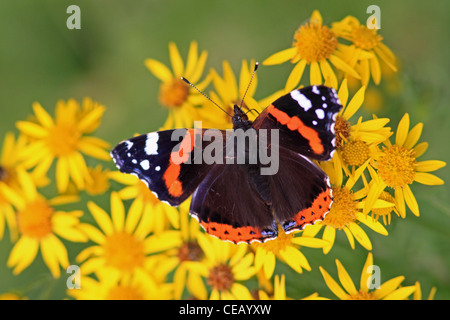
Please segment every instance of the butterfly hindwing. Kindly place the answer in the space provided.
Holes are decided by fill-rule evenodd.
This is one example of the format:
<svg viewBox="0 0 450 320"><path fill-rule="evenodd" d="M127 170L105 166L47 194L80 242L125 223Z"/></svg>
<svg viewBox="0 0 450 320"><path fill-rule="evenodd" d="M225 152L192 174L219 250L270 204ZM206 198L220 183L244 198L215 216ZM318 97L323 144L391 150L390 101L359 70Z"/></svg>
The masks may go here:
<svg viewBox="0 0 450 320"><path fill-rule="evenodd" d="M314 163L309 159L299 154L284 148L280 148L280 163L283 163L276 174L269 177L273 211L277 220L286 233L296 230L303 230L306 226L322 220L329 211L332 203L332 192L328 176Z"/></svg>
<svg viewBox="0 0 450 320"><path fill-rule="evenodd" d="M278 233L276 224L270 207L260 195L256 187L252 181L251 171L247 165L230 164L228 165L215 165L193 194L190 210L191 215L197 218L202 226L208 233L221 239L230 241L234 243L244 242L249 243L254 240L262 242L276 237Z"/></svg>

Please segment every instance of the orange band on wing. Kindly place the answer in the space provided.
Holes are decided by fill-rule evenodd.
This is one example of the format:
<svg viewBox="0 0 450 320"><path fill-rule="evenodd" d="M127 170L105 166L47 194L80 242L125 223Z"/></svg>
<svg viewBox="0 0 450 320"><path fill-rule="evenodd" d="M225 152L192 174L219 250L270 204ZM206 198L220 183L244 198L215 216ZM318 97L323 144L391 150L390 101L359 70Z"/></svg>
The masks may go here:
<svg viewBox="0 0 450 320"><path fill-rule="evenodd" d="M172 152L169 161L169 165L163 176L164 181L170 195L174 197L179 197L183 192L182 182L178 179L180 174L181 168L181 163L185 163L189 158L189 153L193 150L195 143L195 138L194 129L189 129L186 134L181 143L178 151Z"/></svg>
<svg viewBox="0 0 450 320"><path fill-rule="evenodd" d="M311 206L298 212L294 217L295 221L301 230L308 224L313 224L317 221L324 220L325 214L329 212L331 203L332 203L331 188L326 188L328 189L320 193L314 200Z"/></svg>
<svg viewBox="0 0 450 320"><path fill-rule="evenodd" d="M310 146L314 153L321 154L325 151L321 140L319 136L317 131L305 125L301 120L301 119L295 116L291 117L286 113L274 107L274 105L270 105L268 108L270 114L277 119L277 121L286 126L293 131L298 131L304 138L308 140Z"/></svg>
<svg viewBox="0 0 450 320"><path fill-rule="evenodd" d="M245 242L249 243L253 240L263 241L265 237L261 233L258 229L250 226L242 227L238 227L234 228L233 226L226 224L212 222L208 222L202 221L201 225L207 233L217 237L222 240L228 240L234 243Z"/></svg>

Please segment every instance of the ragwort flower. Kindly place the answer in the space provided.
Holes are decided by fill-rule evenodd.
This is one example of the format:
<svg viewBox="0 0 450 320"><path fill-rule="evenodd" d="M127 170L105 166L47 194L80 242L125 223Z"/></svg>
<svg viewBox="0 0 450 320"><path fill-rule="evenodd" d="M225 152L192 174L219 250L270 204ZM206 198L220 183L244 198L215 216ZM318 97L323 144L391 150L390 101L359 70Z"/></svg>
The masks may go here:
<svg viewBox="0 0 450 320"><path fill-rule="evenodd" d="M294 42L292 48L286 49L276 53L265 60L262 64L269 65L280 64L289 60L295 65L286 83L285 91L289 92L298 86L302 77L306 65L310 65L310 85L323 84L322 78L333 87L337 89L337 77L333 67L351 75L359 80L359 74L349 65L345 61L342 52L346 45L339 43L336 34L328 27L324 25L319 11L315 10L312 14L309 21L299 27L294 36Z"/></svg>
<svg viewBox="0 0 450 320"><path fill-rule="evenodd" d="M188 128L192 126L193 121L197 119L197 106L201 104L205 98L196 90L192 88L180 78L182 77L186 78L200 90L204 90L209 82L209 78L199 82L203 72L207 57L207 52L203 51L199 56L197 42L192 41L190 45L187 61L185 66L175 43L169 42L169 51L172 71L162 63L154 59L146 59L145 64L151 73L162 81L159 91L159 102L169 109L169 115L163 127L164 129L179 128Z"/></svg>
<svg viewBox="0 0 450 320"><path fill-rule="evenodd" d="M101 139L88 135L97 127L106 108L94 102L86 97L81 108L77 101L70 99L66 102L60 101L56 104L55 120L45 111L39 103L33 103L33 109L37 122L27 121L18 121L16 125L22 133L29 137L30 142L19 155L26 169L33 167L42 174L46 174L52 164L56 159L56 182L59 193L66 192L70 179L74 182L78 190L83 190L87 180L91 179L83 154L102 160L110 160L109 154L106 150L110 145Z"/></svg>

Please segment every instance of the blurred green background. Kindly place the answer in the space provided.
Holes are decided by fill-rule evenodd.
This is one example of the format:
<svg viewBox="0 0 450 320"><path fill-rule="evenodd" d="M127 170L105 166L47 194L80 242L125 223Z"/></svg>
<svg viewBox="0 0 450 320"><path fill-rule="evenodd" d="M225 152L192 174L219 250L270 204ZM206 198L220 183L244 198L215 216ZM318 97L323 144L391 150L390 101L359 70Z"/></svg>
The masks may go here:
<svg viewBox="0 0 450 320"><path fill-rule="evenodd" d="M316 9L320 10L326 25L352 14L364 23L368 16L366 8L375 3L381 8L381 32L385 42L401 61L400 77L402 84L398 97L384 100L384 108L376 115L391 117L394 129L404 112L410 113L412 125L424 122L422 140L431 144L423 160L437 159L449 162L450 112L450 58L450 18L450 1L329 1L259 0L239 1L235 0L105 1L61 1L3 0L0 4L0 142L7 131L16 131L15 122L26 118L32 113L31 104L38 100L52 115L56 100L89 96L108 107L97 135L113 144L138 132L142 133L158 129L165 119L167 112L157 104L159 81L144 67L144 59L151 57L169 64L168 41L175 41L185 58L191 40L198 40L200 50L208 50L207 70L213 66L221 72L222 60L229 60L236 74L243 58L262 61L271 54L291 45L294 30ZM417 280L422 284L423 295L427 296L433 286L437 287L436 299L450 299L450 216L449 191L450 173L448 166L436 172L448 185L431 187L415 184L412 188L420 205L421 217L417 218L409 211L405 220L393 218L386 237L367 231L373 243L374 262L381 267L381 282L400 275L407 277L402 285L413 285ZM361 271L368 253L360 246L351 251L343 232L327 257L316 250L303 249L313 270L289 279L287 289L288 296L302 297L314 292L326 297L335 298L326 286L318 269L321 264L337 280L335 258L340 259L358 285ZM64 298L65 274L58 280L52 279L39 254L34 263L19 276L14 276L5 264L12 246L7 234L0 242L0 294L9 291L25 292L30 299ZM283 87L291 66L260 67L256 97L261 98ZM81 9L81 30L67 30L67 6L77 4ZM69 254L72 262L82 245L69 246ZM281 266L276 271L289 271Z"/></svg>

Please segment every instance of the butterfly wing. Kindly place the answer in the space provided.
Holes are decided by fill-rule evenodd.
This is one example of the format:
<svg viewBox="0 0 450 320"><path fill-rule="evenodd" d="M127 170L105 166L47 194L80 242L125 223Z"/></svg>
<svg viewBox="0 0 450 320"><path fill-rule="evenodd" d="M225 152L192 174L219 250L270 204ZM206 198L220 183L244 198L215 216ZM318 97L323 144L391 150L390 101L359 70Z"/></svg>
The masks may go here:
<svg viewBox="0 0 450 320"><path fill-rule="evenodd" d="M337 114L342 107L337 95L335 89L323 86L311 86L296 90L277 99L256 118L253 124L254 129L279 129L280 144L289 149L315 160L325 161L331 159L335 148L335 134L334 127Z"/></svg>
<svg viewBox="0 0 450 320"><path fill-rule="evenodd" d="M263 198L253 182L252 169L248 165L228 164L216 165L207 175L193 195L190 210L191 215L195 217L209 234L213 235L223 240L227 240L234 243L258 241L263 242L276 237L278 233L276 224L272 214L270 205Z"/></svg>
<svg viewBox="0 0 450 320"><path fill-rule="evenodd" d="M315 164L311 160L304 156L284 148L280 148L280 166L278 171L275 175L269 176L272 207L276 218L285 232L291 232L295 230L302 230L307 226L324 219L325 215L329 212L332 202L332 191L328 176Z"/></svg>
<svg viewBox="0 0 450 320"><path fill-rule="evenodd" d="M213 130L181 129L176 129L149 133L131 138L120 143L112 150L111 155L119 170L124 173L133 174L146 183L150 190L162 201L168 202L171 206L177 206L190 196L213 167L201 161L203 148L212 143L215 139L205 139L205 134L215 133L220 136L226 134L219 130Z"/></svg>

